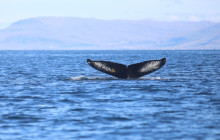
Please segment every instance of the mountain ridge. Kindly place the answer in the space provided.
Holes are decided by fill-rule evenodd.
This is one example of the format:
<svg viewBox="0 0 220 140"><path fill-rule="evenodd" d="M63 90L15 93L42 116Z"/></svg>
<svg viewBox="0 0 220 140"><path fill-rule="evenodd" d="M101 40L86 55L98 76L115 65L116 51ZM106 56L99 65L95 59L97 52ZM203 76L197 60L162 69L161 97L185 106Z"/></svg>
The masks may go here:
<svg viewBox="0 0 220 140"><path fill-rule="evenodd" d="M101 49L101 50L114 49L163 49L220 49L220 23L208 22L203 21L201 22L180 22L182 21L171 22L147 20L104 20L88 18L62 17L39 17L37 18L31 18L17 21L7 28L0 31L0 49L3 50L7 49L12 50L16 49L35 50L43 50L50 49L54 50L58 49L62 50L63 49Z"/></svg>

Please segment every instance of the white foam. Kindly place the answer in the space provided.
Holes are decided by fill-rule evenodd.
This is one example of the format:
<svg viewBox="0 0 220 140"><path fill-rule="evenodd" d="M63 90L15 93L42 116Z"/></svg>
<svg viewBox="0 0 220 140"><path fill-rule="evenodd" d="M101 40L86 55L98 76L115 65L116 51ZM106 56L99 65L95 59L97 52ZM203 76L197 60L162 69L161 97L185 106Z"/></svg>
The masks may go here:
<svg viewBox="0 0 220 140"><path fill-rule="evenodd" d="M143 80L170 80L170 78L166 78L158 77L142 77L138 79Z"/></svg>
<svg viewBox="0 0 220 140"><path fill-rule="evenodd" d="M82 80L117 80L117 78L111 77L86 77L82 75L80 76L72 77L69 79L75 81Z"/></svg>
<svg viewBox="0 0 220 140"><path fill-rule="evenodd" d="M74 81L87 80L122 80L114 77L85 77L87 76L79 75L81 76L71 77L70 76L70 80ZM156 77L140 77L142 78L134 79L127 79L130 80L170 80L170 78L166 78Z"/></svg>
<svg viewBox="0 0 220 140"><path fill-rule="evenodd" d="M74 81L77 80L75 81L80 80L87 80L88 78L82 75L79 75L81 76L72 77L69 79Z"/></svg>

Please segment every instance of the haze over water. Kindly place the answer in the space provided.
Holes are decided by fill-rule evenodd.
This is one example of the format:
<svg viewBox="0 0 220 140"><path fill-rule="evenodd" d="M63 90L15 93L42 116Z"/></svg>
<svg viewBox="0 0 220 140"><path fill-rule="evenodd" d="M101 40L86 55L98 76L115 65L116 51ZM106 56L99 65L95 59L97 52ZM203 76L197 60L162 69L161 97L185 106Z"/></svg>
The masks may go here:
<svg viewBox="0 0 220 140"><path fill-rule="evenodd" d="M220 139L220 97L219 93L220 82L220 51L0 51L0 139L8 140L13 139L121 139L212 139ZM130 64L148 60L160 59L164 57L168 58L165 66L157 71L140 79L132 80L123 80L115 78L95 70L87 65L86 59L112 61L125 64Z"/></svg>

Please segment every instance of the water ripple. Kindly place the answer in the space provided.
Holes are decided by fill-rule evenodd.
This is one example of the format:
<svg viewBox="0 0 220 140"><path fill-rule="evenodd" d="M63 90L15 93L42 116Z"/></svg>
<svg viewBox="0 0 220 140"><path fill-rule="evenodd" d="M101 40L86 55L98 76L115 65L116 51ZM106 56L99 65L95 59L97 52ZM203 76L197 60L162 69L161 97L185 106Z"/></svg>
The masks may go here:
<svg viewBox="0 0 220 140"><path fill-rule="evenodd" d="M0 51L1 58L0 65L0 139L8 140L13 139L122 139L220 139L219 127L220 121L220 97L219 92L220 68L218 64L220 60L220 51ZM139 79L118 79L104 74L89 67L86 63L87 58L95 59L97 60L101 58L126 64L129 64L145 60L162 58L167 57L167 64L161 69L151 74Z"/></svg>

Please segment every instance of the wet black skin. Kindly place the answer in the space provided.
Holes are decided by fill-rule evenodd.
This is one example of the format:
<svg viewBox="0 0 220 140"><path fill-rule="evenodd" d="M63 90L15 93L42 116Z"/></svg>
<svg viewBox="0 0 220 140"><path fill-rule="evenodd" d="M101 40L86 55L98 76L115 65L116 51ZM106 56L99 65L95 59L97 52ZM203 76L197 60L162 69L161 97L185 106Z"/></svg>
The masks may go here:
<svg viewBox="0 0 220 140"><path fill-rule="evenodd" d="M95 69L107 74L114 76L121 79L136 79L143 76L151 73L159 69L165 65L166 63L166 58L164 58L160 60L154 60L146 61L126 66L126 65L113 62L107 61L93 61L89 59L87 59L87 63L92 67Z"/></svg>

